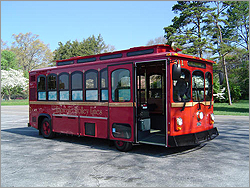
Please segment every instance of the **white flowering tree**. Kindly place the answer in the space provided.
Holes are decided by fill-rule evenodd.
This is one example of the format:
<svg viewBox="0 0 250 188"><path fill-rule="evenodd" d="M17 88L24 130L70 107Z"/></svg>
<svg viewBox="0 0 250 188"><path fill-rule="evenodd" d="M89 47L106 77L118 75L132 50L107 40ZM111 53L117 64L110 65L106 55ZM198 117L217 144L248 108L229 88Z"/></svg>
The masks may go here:
<svg viewBox="0 0 250 188"><path fill-rule="evenodd" d="M11 69L9 70L1 70L1 93L3 98L3 94L4 95L8 96L8 99L11 100L11 95L16 88L20 88L24 90L27 90L28 88L28 79L24 77L23 72L22 70L17 70Z"/></svg>

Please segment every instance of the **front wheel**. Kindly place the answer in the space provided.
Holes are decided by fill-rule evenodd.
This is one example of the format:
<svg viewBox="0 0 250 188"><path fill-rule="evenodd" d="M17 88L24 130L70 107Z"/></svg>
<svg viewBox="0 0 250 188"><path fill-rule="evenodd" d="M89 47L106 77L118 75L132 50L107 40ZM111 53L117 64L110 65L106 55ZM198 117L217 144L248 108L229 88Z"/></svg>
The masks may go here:
<svg viewBox="0 0 250 188"><path fill-rule="evenodd" d="M52 127L51 122L48 118L44 118L40 127L41 132L44 138L53 138L54 136L54 132L52 131Z"/></svg>
<svg viewBox="0 0 250 188"><path fill-rule="evenodd" d="M132 149L132 143L123 141L117 141L119 140L115 141L114 142L114 143L116 147L119 151L123 151L124 152L128 151Z"/></svg>

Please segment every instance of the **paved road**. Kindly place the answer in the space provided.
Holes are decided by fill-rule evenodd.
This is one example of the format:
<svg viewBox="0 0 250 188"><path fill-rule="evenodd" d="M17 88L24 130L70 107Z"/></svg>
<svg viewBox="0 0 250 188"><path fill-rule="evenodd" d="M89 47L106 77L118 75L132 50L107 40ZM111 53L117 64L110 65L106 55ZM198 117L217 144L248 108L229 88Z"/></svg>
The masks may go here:
<svg viewBox="0 0 250 188"><path fill-rule="evenodd" d="M107 140L88 138L81 138L61 135L53 139L45 139L38 135L38 130L27 126L28 118L28 106L1 106L1 187L39 187L56 186L61 187L65 186L76 187L80 186L97 187L119 187L123 186L136 187L148 186L153 187L159 186L168 187L249 187L249 117L225 116L216 116L216 125L220 133L219 137L198 147L167 148L147 145L135 146L132 151L126 153L117 151L114 146L110 146Z"/></svg>

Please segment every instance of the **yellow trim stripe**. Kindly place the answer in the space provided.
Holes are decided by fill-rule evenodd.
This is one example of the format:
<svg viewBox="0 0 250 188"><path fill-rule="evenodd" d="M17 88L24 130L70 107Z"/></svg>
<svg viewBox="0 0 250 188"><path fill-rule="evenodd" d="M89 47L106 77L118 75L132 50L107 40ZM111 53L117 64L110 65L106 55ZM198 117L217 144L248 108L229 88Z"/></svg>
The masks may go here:
<svg viewBox="0 0 250 188"><path fill-rule="evenodd" d="M171 103L171 107L183 107L184 103L182 102L178 103ZM192 102L187 102L186 105L186 107L190 107L193 106Z"/></svg>
<svg viewBox="0 0 250 188"><path fill-rule="evenodd" d="M133 107L134 106L133 102L128 102L130 103L109 103L109 107Z"/></svg>
<svg viewBox="0 0 250 188"><path fill-rule="evenodd" d="M185 102L182 102L178 103L171 103L171 107L183 107L184 103ZM187 102L186 105L186 107L191 107L196 105L197 104L199 103L197 102ZM202 104L206 106L210 105L210 101L206 101L202 102L199 102ZM214 103L214 101L212 101L212 106Z"/></svg>

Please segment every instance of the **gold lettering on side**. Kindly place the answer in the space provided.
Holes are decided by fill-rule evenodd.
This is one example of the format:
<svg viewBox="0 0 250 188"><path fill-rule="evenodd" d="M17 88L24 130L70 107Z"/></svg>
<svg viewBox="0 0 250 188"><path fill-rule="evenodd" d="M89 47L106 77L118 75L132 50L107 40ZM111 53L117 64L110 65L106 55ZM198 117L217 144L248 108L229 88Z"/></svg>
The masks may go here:
<svg viewBox="0 0 250 188"><path fill-rule="evenodd" d="M56 114L65 114L76 115L80 115L89 116L87 115L95 116L99 116L103 115L103 111L99 109L98 109L95 107L90 107L90 109L84 109L84 107L76 108L71 108L68 106L61 107L57 106L54 108L51 109L54 110L55 115Z"/></svg>
<svg viewBox="0 0 250 188"><path fill-rule="evenodd" d="M96 109L96 107L90 107L90 114L93 116L98 116L102 115L102 110Z"/></svg>
<svg viewBox="0 0 250 188"><path fill-rule="evenodd" d="M52 107L52 110L56 111L53 113L60 114L66 114L75 115L79 114L84 115L89 115L89 109L84 109L84 107L76 108L71 108L68 106L63 107L65 108L57 106L53 109Z"/></svg>

